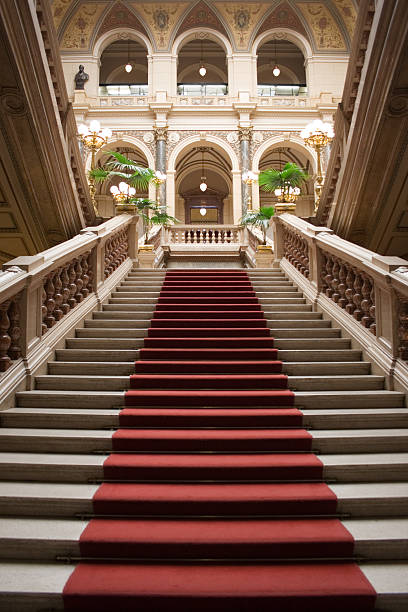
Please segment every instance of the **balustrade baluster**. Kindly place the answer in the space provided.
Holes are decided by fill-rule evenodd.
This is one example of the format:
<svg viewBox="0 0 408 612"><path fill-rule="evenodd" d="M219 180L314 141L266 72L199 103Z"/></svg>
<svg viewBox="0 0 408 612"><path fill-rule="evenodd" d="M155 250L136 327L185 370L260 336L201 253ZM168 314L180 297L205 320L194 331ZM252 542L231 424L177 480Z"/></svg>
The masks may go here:
<svg viewBox="0 0 408 612"><path fill-rule="evenodd" d="M54 297L55 303L54 316L57 322L65 315L61 307L63 302L62 287L62 282L61 278L62 268L58 268L55 273L54 280L55 293Z"/></svg>
<svg viewBox="0 0 408 612"><path fill-rule="evenodd" d="M398 313L399 325L398 329L399 345L398 352L401 359L408 361L408 298L402 295L397 294L398 302Z"/></svg>
<svg viewBox="0 0 408 612"><path fill-rule="evenodd" d="M89 294L90 292L89 286L90 278L88 274L89 266L88 261L89 253L83 255L81 262L82 272L83 270L82 277L83 285L82 290L82 294L85 299Z"/></svg>
<svg viewBox="0 0 408 612"><path fill-rule="evenodd" d="M333 293L332 285L331 285L333 278L332 274L333 260L331 256L332 255L327 255L326 260L326 274L325 279L326 285L327 287L325 293L330 299Z"/></svg>
<svg viewBox="0 0 408 612"><path fill-rule="evenodd" d="M21 336L20 317L19 300L19 296L18 296L12 300L9 309L9 316L10 324L9 335L11 339L11 344L8 353L12 360L20 359L21 355L21 351L20 340Z"/></svg>
<svg viewBox="0 0 408 612"><path fill-rule="evenodd" d="M74 296L75 296L76 292L77 292L77 288L75 283L76 275L74 264L74 262L71 262L69 266L68 274L69 278L69 283L68 287L70 292L70 297L68 298L68 302L71 309L72 309L76 306L77 302Z"/></svg>
<svg viewBox="0 0 408 612"><path fill-rule="evenodd" d="M371 294L373 286L371 280L368 276L364 274L363 277L363 282L362 286L361 291L363 298L361 302L361 308L364 313L363 317L361 318L361 322L364 327L369 328L373 321L373 319L370 314L370 310L372 305Z"/></svg>
<svg viewBox="0 0 408 612"><path fill-rule="evenodd" d="M340 281L338 277L340 268L339 263L337 258L334 258L334 260L332 270L332 277L331 286L333 290L331 298L336 304L340 298L340 294L338 290L339 283Z"/></svg>
<svg viewBox="0 0 408 612"><path fill-rule="evenodd" d="M47 310L47 314L44 321L48 328L50 328L56 323L56 319L53 313L55 308L56 304L54 297L55 293L55 288L53 282L53 272L47 278L45 282L45 289L47 298L45 304Z"/></svg>
<svg viewBox="0 0 408 612"><path fill-rule="evenodd" d="M344 309L347 303L347 298L345 297L346 287L347 289L346 280L346 266L344 262L340 262L340 268L338 276L340 281L337 288L340 296L337 303L338 303L340 307Z"/></svg>
<svg viewBox="0 0 408 612"><path fill-rule="evenodd" d="M352 315L356 307L353 300L354 292L354 287L355 275L353 270L351 266L347 263L347 269L346 284L347 288L345 292L345 295L348 301L348 302L345 308L348 314Z"/></svg>
<svg viewBox="0 0 408 612"><path fill-rule="evenodd" d="M371 317L373 321L369 327L371 334L372 332L375 336L376 334L376 317L375 296L375 290L374 285L373 283L370 296L371 302L371 306L369 311Z"/></svg>
<svg viewBox="0 0 408 612"><path fill-rule="evenodd" d="M44 285L43 284L42 291L42 303L41 307L42 321L41 330L42 328L42 335L44 335L48 329L48 328L45 322L45 319L47 315L47 308L45 304L46 303L47 295L45 291Z"/></svg>
<svg viewBox="0 0 408 612"><path fill-rule="evenodd" d="M353 313L353 317L357 320L360 321L364 313L361 309L361 303L363 298L361 290L362 290L363 281L361 277L361 273L356 270L355 273L355 278L353 287L354 289L353 301L356 307Z"/></svg>
<svg viewBox="0 0 408 612"><path fill-rule="evenodd" d="M11 364L11 360L9 354L8 356L8 351L11 344L11 338L9 334L10 326L10 320L8 314L8 309L10 305L10 299L0 304L0 371L2 372L6 371Z"/></svg>
<svg viewBox="0 0 408 612"><path fill-rule="evenodd" d="M82 267L80 263L80 259L75 260L75 270L76 276L75 280L76 288L75 298L79 304L84 298L84 297L82 293L83 283L82 276L83 272Z"/></svg>
<svg viewBox="0 0 408 612"><path fill-rule="evenodd" d="M62 284L62 293L63 299L61 307L64 315L68 313L70 309L69 300L70 293L69 284L69 277L68 272L69 268L69 264L64 266L61 276Z"/></svg>

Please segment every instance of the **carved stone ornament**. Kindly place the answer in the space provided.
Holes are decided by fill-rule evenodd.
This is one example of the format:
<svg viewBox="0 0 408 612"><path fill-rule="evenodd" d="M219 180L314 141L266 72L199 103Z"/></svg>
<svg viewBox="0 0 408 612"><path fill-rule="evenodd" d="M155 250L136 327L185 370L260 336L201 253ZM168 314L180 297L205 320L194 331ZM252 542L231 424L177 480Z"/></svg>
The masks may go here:
<svg viewBox="0 0 408 612"><path fill-rule="evenodd" d="M155 137L154 138L154 134L152 132L148 132L143 135L143 141L147 144L149 144L153 142Z"/></svg>
<svg viewBox="0 0 408 612"><path fill-rule="evenodd" d="M252 136L252 139L254 143L259 144L263 142L264 138L263 134L262 133L258 131L259 132L254 132Z"/></svg>
<svg viewBox="0 0 408 612"><path fill-rule="evenodd" d="M251 140L252 132L252 128L250 127L242 127L240 128L239 129L239 139L242 141L249 141Z"/></svg>
<svg viewBox="0 0 408 612"><path fill-rule="evenodd" d="M239 139L239 137L237 132L229 132L226 137L228 142L232 144L236 143Z"/></svg>
<svg viewBox="0 0 408 612"><path fill-rule="evenodd" d="M391 117L402 117L408 114L408 89L396 89L393 93L388 106L388 112L387 114Z"/></svg>
<svg viewBox="0 0 408 612"><path fill-rule="evenodd" d="M179 142L180 138L180 136L179 132L171 132L168 137L168 139L171 144L175 144Z"/></svg>
<svg viewBox="0 0 408 612"><path fill-rule="evenodd" d="M166 127L159 127L155 128L155 139L158 140L167 140L167 134L168 128Z"/></svg>
<svg viewBox="0 0 408 612"><path fill-rule="evenodd" d="M20 92L17 88L10 88L4 87L1 94L0 99L2 108L7 114L17 116L23 116L26 112L26 106L24 98Z"/></svg>

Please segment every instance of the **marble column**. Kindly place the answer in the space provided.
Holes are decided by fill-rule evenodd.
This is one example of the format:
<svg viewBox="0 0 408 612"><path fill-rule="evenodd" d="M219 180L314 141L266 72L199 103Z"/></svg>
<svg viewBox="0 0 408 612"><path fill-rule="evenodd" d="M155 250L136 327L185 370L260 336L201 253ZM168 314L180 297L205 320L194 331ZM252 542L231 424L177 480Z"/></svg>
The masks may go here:
<svg viewBox="0 0 408 612"><path fill-rule="evenodd" d="M241 151L241 169L242 173L247 172L250 168L250 146L252 131L252 127L240 127L239 130L240 145ZM242 182L241 188L242 194L242 215L244 215L247 211L249 188L249 186Z"/></svg>
<svg viewBox="0 0 408 612"><path fill-rule="evenodd" d="M155 136L156 148L156 170L166 174L166 159L167 153L166 149L167 137L167 127L156 127L154 131ZM161 206L166 206L166 181L157 187L157 193L160 194L160 202Z"/></svg>

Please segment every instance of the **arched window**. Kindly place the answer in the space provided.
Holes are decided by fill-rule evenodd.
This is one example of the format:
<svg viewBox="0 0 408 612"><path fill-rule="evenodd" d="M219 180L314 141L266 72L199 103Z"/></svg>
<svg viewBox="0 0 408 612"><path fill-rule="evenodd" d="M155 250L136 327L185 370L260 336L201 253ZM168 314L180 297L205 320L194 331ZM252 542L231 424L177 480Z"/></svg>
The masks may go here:
<svg viewBox="0 0 408 612"><path fill-rule="evenodd" d="M257 53L258 57L257 66L258 96L288 96L299 95L303 96L307 95L307 91L306 74L304 64L304 57L301 50L293 43L287 40L274 38L263 43L259 48Z"/></svg>
<svg viewBox="0 0 408 612"><path fill-rule="evenodd" d="M192 96L217 95L226 95L228 92L228 79L225 50L216 42L209 39L199 39L197 38L186 43L180 50L178 56L177 91L179 95Z"/></svg>
<svg viewBox="0 0 408 612"><path fill-rule="evenodd" d="M148 94L148 74L147 51L144 45L137 41L130 39L121 39L110 44L103 52L101 58L100 73L99 96L113 95L126 96L131 95L140 96L144 96ZM126 66L132 68L127 70Z"/></svg>

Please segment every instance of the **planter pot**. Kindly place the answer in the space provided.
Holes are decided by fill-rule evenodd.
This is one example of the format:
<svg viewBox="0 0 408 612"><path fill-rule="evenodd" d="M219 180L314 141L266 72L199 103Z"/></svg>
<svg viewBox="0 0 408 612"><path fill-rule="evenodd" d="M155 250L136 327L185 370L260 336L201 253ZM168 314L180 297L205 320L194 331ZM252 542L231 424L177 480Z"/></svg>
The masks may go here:
<svg viewBox="0 0 408 612"><path fill-rule="evenodd" d="M259 245L255 256L256 264L256 268L271 268L273 261L273 252L271 246L263 245Z"/></svg>
<svg viewBox="0 0 408 612"><path fill-rule="evenodd" d="M283 202L275 204L275 215L280 215L285 213L294 214L295 214L296 208L296 203L284 203Z"/></svg>
<svg viewBox="0 0 408 612"><path fill-rule="evenodd" d="M119 215L125 213L132 215L138 215L139 213L138 209L134 206L123 204L125 205L116 205L116 215Z"/></svg>
<svg viewBox="0 0 408 612"><path fill-rule="evenodd" d="M153 248L153 246L149 245L142 246L138 248L138 259L140 268L154 268L155 254Z"/></svg>

